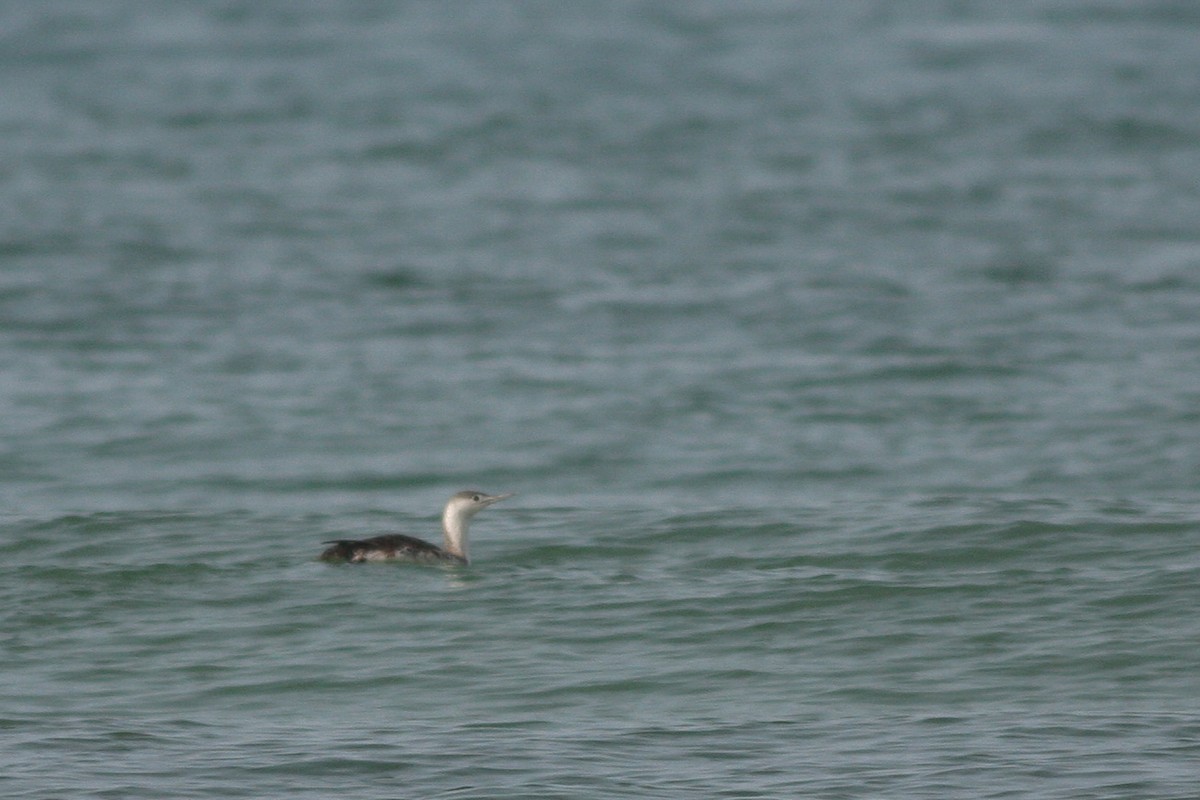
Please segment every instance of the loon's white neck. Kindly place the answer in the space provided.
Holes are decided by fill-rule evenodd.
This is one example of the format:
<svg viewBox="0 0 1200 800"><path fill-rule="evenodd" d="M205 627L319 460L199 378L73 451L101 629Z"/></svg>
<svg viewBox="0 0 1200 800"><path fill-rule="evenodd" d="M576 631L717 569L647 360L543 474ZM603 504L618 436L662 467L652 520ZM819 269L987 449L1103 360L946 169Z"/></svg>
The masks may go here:
<svg viewBox="0 0 1200 800"><path fill-rule="evenodd" d="M444 537L444 552L468 562L468 529L470 521L476 513L494 503L511 496L511 494L489 495L474 490L467 490L456 493L445 506L442 517L442 525Z"/></svg>
<svg viewBox="0 0 1200 800"><path fill-rule="evenodd" d="M445 507L442 518L442 526L444 537L444 550L448 553L468 561L468 531L470 519L474 514L474 510L462 504L456 504L453 500Z"/></svg>

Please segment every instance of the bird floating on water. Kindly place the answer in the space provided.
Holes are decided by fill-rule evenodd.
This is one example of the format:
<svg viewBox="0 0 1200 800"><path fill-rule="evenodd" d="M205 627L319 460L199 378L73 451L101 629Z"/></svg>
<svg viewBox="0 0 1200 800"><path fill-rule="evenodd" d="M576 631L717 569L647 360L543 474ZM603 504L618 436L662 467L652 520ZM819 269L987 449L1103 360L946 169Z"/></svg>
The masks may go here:
<svg viewBox="0 0 1200 800"><path fill-rule="evenodd" d="M322 543L332 545L321 553L320 559L326 561L362 562L394 560L416 562L445 562L461 564L468 564L468 527L471 520L479 511L499 501L512 496L512 494L489 495L475 490L459 491L448 500L442 515L444 545L440 547L415 537L399 534L387 534L359 540L347 539L331 540Z"/></svg>

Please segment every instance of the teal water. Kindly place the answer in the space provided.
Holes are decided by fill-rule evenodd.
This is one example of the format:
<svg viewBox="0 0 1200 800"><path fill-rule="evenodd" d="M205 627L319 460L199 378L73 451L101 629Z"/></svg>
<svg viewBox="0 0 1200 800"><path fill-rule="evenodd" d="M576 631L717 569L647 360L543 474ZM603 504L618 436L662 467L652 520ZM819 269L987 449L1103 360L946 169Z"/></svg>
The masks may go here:
<svg viewBox="0 0 1200 800"><path fill-rule="evenodd" d="M0 411L0 796L16 798L788 797L1191 798L1200 772L1200 491L1200 12L1180 2L542 3L8 2L0 8ZM434 538L443 500L462 487L519 494L475 519L470 568L319 564L320 541L396 530Z"/></svg>

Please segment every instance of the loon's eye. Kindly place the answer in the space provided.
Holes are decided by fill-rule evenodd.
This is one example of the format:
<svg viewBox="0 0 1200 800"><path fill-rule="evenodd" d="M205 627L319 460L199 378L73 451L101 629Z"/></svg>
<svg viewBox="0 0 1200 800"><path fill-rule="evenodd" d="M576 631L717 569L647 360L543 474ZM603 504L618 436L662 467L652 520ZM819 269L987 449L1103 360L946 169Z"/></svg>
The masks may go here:
<svg viewBox="0 0 1200 800"><path fill-rule="evenodd" d="M475 502L479 502L481 499L480 495L477 494L472 496L472 500Z"/></svg>

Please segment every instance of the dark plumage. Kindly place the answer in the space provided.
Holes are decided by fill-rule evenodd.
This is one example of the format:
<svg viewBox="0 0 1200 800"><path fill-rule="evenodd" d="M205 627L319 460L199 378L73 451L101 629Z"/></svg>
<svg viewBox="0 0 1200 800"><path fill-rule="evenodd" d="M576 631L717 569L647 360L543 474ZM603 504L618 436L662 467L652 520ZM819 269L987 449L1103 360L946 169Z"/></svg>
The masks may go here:
<svg viewBox="0 0 1200 800"><path fill-rule="evenodd" d="M322 542L331 545L321 553L320 558L326 561L342 561L354 563L367 561L400 559L414 561L444 561L452 563L466 563L466 559L452 554L435 545L417 538L400 534L389 534L358 540L345 539Z"/></svg>

